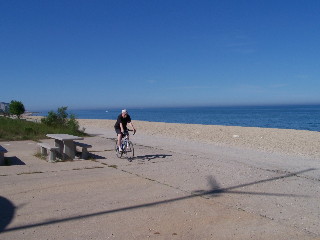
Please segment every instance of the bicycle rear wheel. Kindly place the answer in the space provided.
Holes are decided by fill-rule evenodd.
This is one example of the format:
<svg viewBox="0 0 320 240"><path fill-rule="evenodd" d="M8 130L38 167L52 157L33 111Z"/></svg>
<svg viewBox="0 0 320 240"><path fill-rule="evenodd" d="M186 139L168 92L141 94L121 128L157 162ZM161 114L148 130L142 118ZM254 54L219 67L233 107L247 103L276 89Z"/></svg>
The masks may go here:
<svg viewBox="0 0 320 240"><path fill-rule="evenodd" d="M121 158L123 153L124 152L120 152L117 145L117 141L115 145L116 156L119 158Z"/></svg>
<svg viewBox="0 0 320 240"><path fill-rule="evenodd" d="M128 143L129 146L127 146L125 152L126 150L126 155L129 161L131 161L134 157L134 147L132 142L130 140Z"/></svg>

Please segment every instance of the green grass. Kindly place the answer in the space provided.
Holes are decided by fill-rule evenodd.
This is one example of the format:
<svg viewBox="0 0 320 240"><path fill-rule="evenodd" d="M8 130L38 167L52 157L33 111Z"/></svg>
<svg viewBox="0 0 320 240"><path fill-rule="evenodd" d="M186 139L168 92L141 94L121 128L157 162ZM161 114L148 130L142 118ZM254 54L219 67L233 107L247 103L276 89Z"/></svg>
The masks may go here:
<svg viewBox="0 0 320 240"><path fill-rule="evenodd" d="M47 156L42 155L40 152L38 152L34 154L34 156L40 159L45 160L47 159Z"/></svg>
<svg viewBox="0 0 320 240"><path fill-rule="evenodd" d="M79 136L86 136L88 135L79 130L73 130L62 126L60 127L56 127L48 126L42 123L37 123L29 121L18 119L13 119L5 117L0 117L0 141L7 141L28 140L32 140L36 141L47 138L45 134L60 134L58 133L69 134Z"/></svg>
<svg viewBox="0 0 320 240"><path fill-rule="evenodd" d="M108 167L117 169L119 167L116 165L108 165Z"/></svg>

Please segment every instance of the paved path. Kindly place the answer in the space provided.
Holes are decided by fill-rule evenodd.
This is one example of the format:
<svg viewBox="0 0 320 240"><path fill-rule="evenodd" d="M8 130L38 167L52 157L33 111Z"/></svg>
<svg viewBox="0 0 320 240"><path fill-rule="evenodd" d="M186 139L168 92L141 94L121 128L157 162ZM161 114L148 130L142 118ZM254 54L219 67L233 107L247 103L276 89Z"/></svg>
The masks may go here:
<svg viewBox="0 0 320 240"><path fill-rule="evenodd" d="M136 158L131 162L115 157L114 148L113 132L94 129L86 129L92 133L98 133L102 135L85 139L86 143L93 145L91 153L95 155L93 160L77 160L70 162L48 163L33 156L37 147L35 142L29 141L0 143L9 151L6 155L14 165L0 167L1 190L0 195L0 239L173 239L320 239L320 206L319 160L305 159L297 157L259 152L252 150L185 142L175 139L156 138L140 135L133 136L132 140L136 143Z"/></svg>

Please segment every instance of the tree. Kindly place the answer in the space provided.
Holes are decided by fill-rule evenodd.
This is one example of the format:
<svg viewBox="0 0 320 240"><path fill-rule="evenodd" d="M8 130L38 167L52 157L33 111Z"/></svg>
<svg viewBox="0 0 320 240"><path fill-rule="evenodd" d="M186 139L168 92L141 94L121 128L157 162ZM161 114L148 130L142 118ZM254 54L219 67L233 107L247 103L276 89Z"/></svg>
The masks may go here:
<svg viewBox="0 0 320 240"><path fill-rule="evenodd" d="M16 115L20 120L20 116L25 112L25 108L22 102L20 101L18 101L12 100L10 104L9 105L9 110L10 114Z"/></svg>

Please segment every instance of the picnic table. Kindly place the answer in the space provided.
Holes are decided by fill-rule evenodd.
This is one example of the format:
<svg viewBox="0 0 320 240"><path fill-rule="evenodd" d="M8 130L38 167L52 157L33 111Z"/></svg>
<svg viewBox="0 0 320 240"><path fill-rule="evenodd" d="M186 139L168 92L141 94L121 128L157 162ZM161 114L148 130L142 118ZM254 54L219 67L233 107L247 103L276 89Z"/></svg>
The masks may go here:
<svg viewBox="0 0 320 240"><path fill-rule="evenodd" d="M82 140L85 138L66 134L47 134L46 136L55 140L55 146L60 148L59 149L58 151L61 155L63 160L64 159L73 159L75 158L76 150L76 146L74 142L74 140Z"/></svg>

